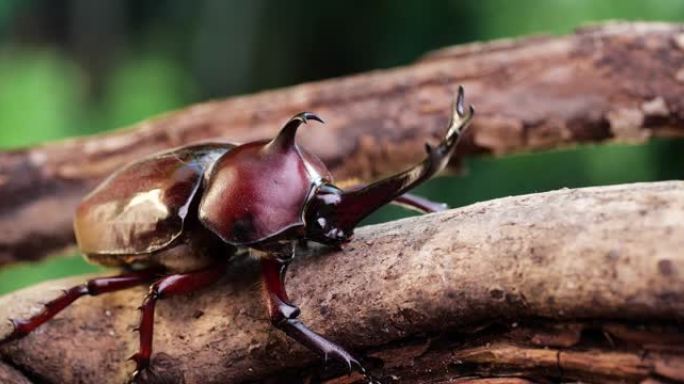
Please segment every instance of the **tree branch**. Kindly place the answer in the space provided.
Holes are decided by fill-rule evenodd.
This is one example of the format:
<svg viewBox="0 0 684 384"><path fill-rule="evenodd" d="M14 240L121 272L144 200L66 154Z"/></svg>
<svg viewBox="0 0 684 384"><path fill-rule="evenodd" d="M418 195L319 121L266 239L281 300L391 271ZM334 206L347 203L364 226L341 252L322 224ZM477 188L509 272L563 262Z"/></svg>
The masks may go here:
<svg viewBox="0 0 684 384"><path fill-rule="evenodd" d="M29 380L18 371L10 366L4 363L0 362L0 382L10 384L32 384Z"/></svg>
<svg viewBox="0 0 684 384"><path fill-rule="evenodd" d="M295 86L284 89L200 104L138 124L133 128L97 136L86 137L0 154L0 263L39 258L73 244L71 217L78 200L104 177L127 162L159 150L196 141L219 138L242 142L271 136L292 114L305 110L316 111L329 123L324 127L313 127L300 137L302 144L320 156L339 178L357 177L365 180L402 168L422 157L423 143L441 135L448 117L449 105L458 84L465 84L469 100L479 109L470 138L465 141L463 153L485 152L499 154L613 139L642 141L649 137L684 136L684 26L643 22L639 24L611 24L582 29L572 36L508 40L461 46L438 51L409 66Z"/></svg>
<svg viewBox="0 0 684 384"><path fill-rule="evenodd" d="M397 375L403 383L434 382L497 382L472 378L506 376L532 380L576 380L637 382L650 378L684 381L684 333L681 324L684 312L684 181L675 181L568 190L499 199L444 212L359 229L354 240L338 252L318 247L294 261L288 282L293 299L302 307L302 319L325 336L370 355L377 375ZM217 286L189 296L169 298L159 304L155 332L155 364L172 382L207 383L262 381L275 377L292 383L297 375L317 375L318 359L270 327L259 292L254 261L249 259L235 262L235 267ZM75 382L121 383L133 366L123 363L136 347L137 308L146 290L142 288L94 298L84 298L33 334L0 349L1 357L30 376L48 383ZM74 284L77 278L47 283L0 298L0 318L23 316L38 309L34 302L48 300L47 289L58 294L58 288ZM331 383L348 383L359 378L344 376ZM9 326L1 322L0 335L9 331Z"/></svg>

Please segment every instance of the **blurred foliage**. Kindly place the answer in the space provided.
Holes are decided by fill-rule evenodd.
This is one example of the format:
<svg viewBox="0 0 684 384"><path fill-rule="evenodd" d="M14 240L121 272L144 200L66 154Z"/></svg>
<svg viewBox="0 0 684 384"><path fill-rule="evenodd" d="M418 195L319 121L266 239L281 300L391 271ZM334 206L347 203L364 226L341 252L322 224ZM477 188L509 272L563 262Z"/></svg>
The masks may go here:
<svg viewBox="0 0 684 384"><path fill-rule="evenodd" d="M0 294L6 293L36 283L47 280L75 275L104 271L105 268L86 263L80 255L69 255L49 258L36 264L27 263L13 266L6 269L0 269Z"/></svg>
<svg viewBox="0 0 684 384"><path fill-rule="evenodd" d="M153 115L199 101L409 63L430 50L459 43L541 33L561 34L589 22L608 19L684 21L684 2L677 0L534 0L425 1L419 0L358 2L200 0L192 2L180 0L4 0L0 2L0 149L10 149L76 135L89 134L128 125ZM676 178L684 178L684 141L656 141L643 145L602 145L498 158L485 157L467 160L465 177L442 177L418 189L420 193L458 206L495 197L569 187ZM49 278L97 270L76 256L0 270L0 293ZM367 221L377 222L407 214L397 208L387 208Z"/></svg>
<svg viewBox="0 0 684 384"><path fill-rule="evenodd" d="M3 147L11 147L37 141L56 139L80 133L74 127L73 122L79 110L79 76L75 65L49 50L40 51L22 52L5 51L0 54L0 141Z"/></svg>

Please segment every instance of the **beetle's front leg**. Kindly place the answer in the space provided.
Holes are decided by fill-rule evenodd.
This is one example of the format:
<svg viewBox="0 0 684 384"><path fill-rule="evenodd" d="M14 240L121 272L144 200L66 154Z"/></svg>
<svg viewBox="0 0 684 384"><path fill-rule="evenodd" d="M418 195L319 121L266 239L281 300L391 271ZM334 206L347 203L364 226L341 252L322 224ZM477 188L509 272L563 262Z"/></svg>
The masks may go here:
<svg viewBox="0 0 684 384"><path fill-rule="evenodd" d="M357 359L342 347L335 343L312 331L297 318L300 312L299 308L290 303L284 285L284 279L287 268L288 262L264 256L261 260L262 276L270 320L274 326L282 330L289 336L323 357L326 362L331 358L345 364L350 373L354 368L371 380L365 369Z"/></svg>

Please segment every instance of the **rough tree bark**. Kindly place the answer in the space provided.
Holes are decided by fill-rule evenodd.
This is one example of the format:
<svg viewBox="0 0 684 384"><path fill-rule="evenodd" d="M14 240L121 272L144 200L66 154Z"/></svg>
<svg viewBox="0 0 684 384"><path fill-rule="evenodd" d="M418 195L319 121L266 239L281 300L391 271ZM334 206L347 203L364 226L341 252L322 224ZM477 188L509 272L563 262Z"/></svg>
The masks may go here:
<svg viewBox="0 0 684 384"><path fill-rule="evenodd" d="M448 105L458 84L465 85L469 102L477 106L478 116L462 153L485 152L497 154L611 139L642 140L652 136L684 136L684 26L649 23L645 24L616 24L582 29L572 36L501 41L450 48L430 54L412 65L201 104L139 124L133 128L103 135L52 143L29 149L0 153L0 263L39 258L73 244L71 216L77 201L102 178L124 163L155 151L196 141L220 138L243 141L270 136L290 115L303 110L316 111L329 122L325 127L313 127L300 137L302 143L321 157L339 178L356 177L367 179L401 168L423 156L423 143L440 135L448 116Z"/></svg>
<svg viewBox="0 0 684 384"><path fill-rule="evenodd" d="M673 181L559 191L499 199L444 212L359 229L353 242L338 251L315 249L293 263L289 283L292 296L302 307L302 319L320 332L369 356L373 371L388 383L513 383L570 381L669 383L684 382L684 181ZM170 382L205 383L283 382L294 383L318 378L318 359L270 327L259 294L253 261L242 260L218 285L186 297L176 297L159 303L155 334L156 368ZM146 290L142 288L105 296L84 299L33 334L0 349L2 360L38 383L121 383L132 367L124 362L136 347L136 309ZM75 283L75 279L36 286L0 299L0 318L20 316L36 310L35 299L46 300L45 292ZM331 378L329 383L358 383L359 376Z"/></svg>

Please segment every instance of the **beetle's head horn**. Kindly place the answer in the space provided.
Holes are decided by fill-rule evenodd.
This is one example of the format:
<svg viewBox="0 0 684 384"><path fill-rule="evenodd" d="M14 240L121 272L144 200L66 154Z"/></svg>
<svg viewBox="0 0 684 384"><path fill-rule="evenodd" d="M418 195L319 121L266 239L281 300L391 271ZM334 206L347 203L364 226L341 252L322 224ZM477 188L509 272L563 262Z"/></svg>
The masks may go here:
<svg viewBox="0 0 684 384"><path fill-rule="evenodd" d="M281 129L274 139L273 139L268 143L267 148L286 150L294 148L295 144L295 139L297 131L300 125L304 123L305 124L310 120L314 120L324 124L324 121L316 114L309 112L302 112L292 117Z"/></svg>
<svg viewBox="0 0 684 384"><path fill-rule="evenodd" d="M368 185L344 191L330 184L323 184L308 202L305 211L305 220L307 227L308 237L312 240L324 243L342 243L350 238L354 228L362 220L376 210L430 178L446 166L465 130L468 126L474 114L474 109L471 105L466 112L464 105L464 92L463 87L459 87L455 102L452 109L451 118L445 137L435 148L426 143L427 157L420 163L405 171L377 181Z"/></svg>

